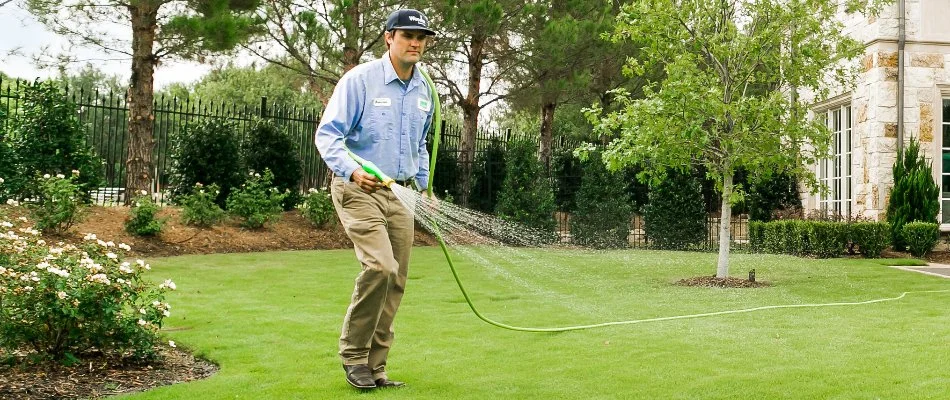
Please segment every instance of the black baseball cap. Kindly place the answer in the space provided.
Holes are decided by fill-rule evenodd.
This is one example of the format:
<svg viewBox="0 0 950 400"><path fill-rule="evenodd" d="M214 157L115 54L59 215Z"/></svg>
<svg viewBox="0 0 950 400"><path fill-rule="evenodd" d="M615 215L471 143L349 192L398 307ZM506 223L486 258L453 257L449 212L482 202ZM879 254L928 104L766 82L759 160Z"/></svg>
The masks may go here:
<svg viewBox="0 0 950 400"><path fill-rule="evenodd" d="M427 35L434 36L437 33L429 28L429 20L422 12L412 9L402 9L392 12L386 21L386 32L396 29L411 30L423 30Z"/></svg>

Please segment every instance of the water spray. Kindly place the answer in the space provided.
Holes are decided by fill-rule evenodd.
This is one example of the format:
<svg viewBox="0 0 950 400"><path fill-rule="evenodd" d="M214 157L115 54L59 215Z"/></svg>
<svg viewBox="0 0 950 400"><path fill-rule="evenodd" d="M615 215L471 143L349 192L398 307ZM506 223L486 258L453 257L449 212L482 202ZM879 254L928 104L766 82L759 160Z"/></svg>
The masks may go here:
<svg viewBox="0 0 950 400"><path fill-rule="evenodd" d="M432 232L435 236L450 268L452 274L467 304L477 317L488 324L505 329L524 332L563 332L613 326L696 318L777 309L802 308L863 305L900 300L909 294L924 293L946 293L950 290L940 290L906 291L895 297L875 299L863 301L810 304L798 304L765 306L742 309L653 318L608 322L592 324L561 327L543 328L514 326L495 321L483 315L474 305L459 276L444 239L434 218L430 218L433 227ZM441 104L434 83L429 75L420 68L419 70L430 88L434 109L433 126L434 132L432 150L430 154L430 163L427 193L429 197L433 198L433 185L436 162L441 130ZM358 156L348 150L348 154L367 172L375 176L386 186L391 188L395 181L380 170L375 164Z"/></svg>

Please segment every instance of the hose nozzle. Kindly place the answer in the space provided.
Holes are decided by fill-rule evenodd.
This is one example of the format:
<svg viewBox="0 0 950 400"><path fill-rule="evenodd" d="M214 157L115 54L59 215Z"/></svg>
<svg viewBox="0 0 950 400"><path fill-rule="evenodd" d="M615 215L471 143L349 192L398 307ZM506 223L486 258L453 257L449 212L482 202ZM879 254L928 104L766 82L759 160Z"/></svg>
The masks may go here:
<svg viewBox="0 0 950 400"><path fill-rule="evenodd" d="M361 166L363 170L370 174L374 176L382 182L382 184L388 188L391 188L391 185L396 181L384 173L373 163L358 156L352 152L347 148L347 153Z"/></svg>

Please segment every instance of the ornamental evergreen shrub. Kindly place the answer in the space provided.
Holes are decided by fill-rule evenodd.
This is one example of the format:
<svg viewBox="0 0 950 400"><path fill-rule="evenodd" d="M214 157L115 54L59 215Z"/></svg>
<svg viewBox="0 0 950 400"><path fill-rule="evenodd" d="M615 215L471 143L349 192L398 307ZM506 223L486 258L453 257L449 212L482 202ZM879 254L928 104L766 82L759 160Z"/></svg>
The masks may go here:
<svg viewBox="0 0 950 400"><path fill-rule="evenodd" d="M651 186L648 198L648 202L644 208L644 228L647 238L653 247L661 249L685 249L697 246L707 241L707 217L700 183L690 175L679 173L671 173L658 184Z"/></svg>
<svg viewBox="0 0 950 400"><path fill-rule="evenodd" d="M802 207L799 195L798 180L794 175L787 173L780 173L764 176L757 176L750 179L748 192L745 197L745 203L750 220L763 221L771 221L773 212L778 210L801 209Z"/></svg>
<svg viewBox="0 0 950 400"><path fill-rule="evenodd" d="M848 225L848 236L850 240L858 249L861 254L866 258L878 258L891 242L891 234L890 225L886 222L858 222Z"/></svg>
<svg viewBox="0 0 950 400"><path fill-rule="evenodd" d="M429 176L434 179L433 193L437 196L450 196L455 199L461 198L461 189L460 185L461 169L457 152L449 149L442 149L437 155L436 173Z"/></svg>
<svg viewBox="0 0 950 400"><path fill-rule="evenodd" d="M557 209L564 212L572 213L577 209L576 198L582 184L582 179L584 175L584 163L573 154L573 150L567 149L563 149L554 153L552 157L552 174L555 178L555 198ZM619 180L625 182L624 176ZM616 182L611 183L616 185Z"/></svg>
<svg viewBox="0 0 950 400"><path fill-rule="evenodd" d="M751 253L765 253L765 247L764 242L767 223L765 222L754 220L750 220L749 223L748 228L749 248Z"/></svg>
<svg viewBox="0 0 950 400"><path fill-rule="evenodd" d="M282 205L284 210L293 209L302 199L298 186L303 176L301 162L296 144L293 137L271 120L260 119L255 121L242 144L242 152L246 168L253 171L271 170L274 176L273 184L278 191L288 193Z"/></svg>
<svg viewBox="0 0 950 400"><path fill-rule="evenodd" d="M221 118L210 118L187 124L173 142L172 156L173 160L170 177L171 192L176 199L190 193L196 183L207 185L216 184L220 191L214 202L223 208L233 188L240 186L245 180L244 168L234 122Z"/></svg>
<svg viewBox="0 0 950 400"><path fill-rule="evenodd" d="M508 143L508 150L506 166L507 170L496 208L497 215L503 219L520 223L540 231L553 234L556 227L554 193L543 167L537 158L537 150L535 144L527 140L517 139Z"/></svg>
<svg viewBox="0 0 950 400"><path fill-rule="evenodd" d="M12 176L3 176L13 196L21 199L35 197L40 183L37 177L39 173L69 175L78 170L78 177L73 180L78 185L81 201L88 202L89 193L102 185L102 162L87 143L85 129L78 119L78 107L52 82L36 82L21 88L21 110L8 121L10 128L4 139L16 155L10 160L0 162L7 171L0 170L0 173L10 174L10 161L15 160Z"/></svg>
<svg viewBox="0 0 950 400"><path fill-rule="evenodd" d="M913 256L918 257L923 257L935 247L939 239L939 225L935 223L915 221L905 224L902 231L902 235L906 242L908 249Z"/></svg>
<svg viewBox="0 0 950 400"><path fill-rule="evenodd" d="M930 223L935 223L939 209L939 189L932 177L932 167L919 152L919 143L913 138L903 153L899 153L892 170L894 179L894 185L891 189L887 209L887 220L891 226L891 241L893 248L897 251L904 251L906 247L906 242L903 236L903 226L909 222L918 221Z"/></svg>
<svg viewBox="0 0 950 400"><path fill-rule="evenodd" d="M628 238L633 210L624 186L616 183L621 182L619 173L608 171L599 152L592 152L583 164L583 176L580 187L577 191L575 203L577 206L570 223L572 243L595 248L622 248L628 246Z"/></svg>
<svg viewBox="0 0 950 400"><path fill-rule="evenodd" d="M506 155L503 143L498 140L492 140L486 149L476 156L473 171L473 187L469 200L469 208L488 213L492 212L497 204L500 191L505 178L506 170ZM459 198L456 194L453 198ZM438 169L442 168L440 163Z"/></svg>
<svg viewBox="0 0 950 400"><path fill-rule="evenodd" d="M846 247L848 235L848 226L840 222L806 221L808 235L807 244L807 252L801 255L811 255L821 258L830 258L839 257Z"/></svg>

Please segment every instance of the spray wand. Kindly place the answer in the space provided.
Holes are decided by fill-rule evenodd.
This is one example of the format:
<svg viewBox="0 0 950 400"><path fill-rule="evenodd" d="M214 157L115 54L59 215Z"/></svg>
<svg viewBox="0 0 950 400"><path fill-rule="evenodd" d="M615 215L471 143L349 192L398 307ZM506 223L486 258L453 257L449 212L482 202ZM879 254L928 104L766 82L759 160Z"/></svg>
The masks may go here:
<svg viewBox="0 0 950 400"><path fill-rule="evenodd" d="M379 179L385 187L390 187L396 181L384 173L373 162L363 159L348 149L346 149L349 156L361 166L363 170Z"/></svg>

